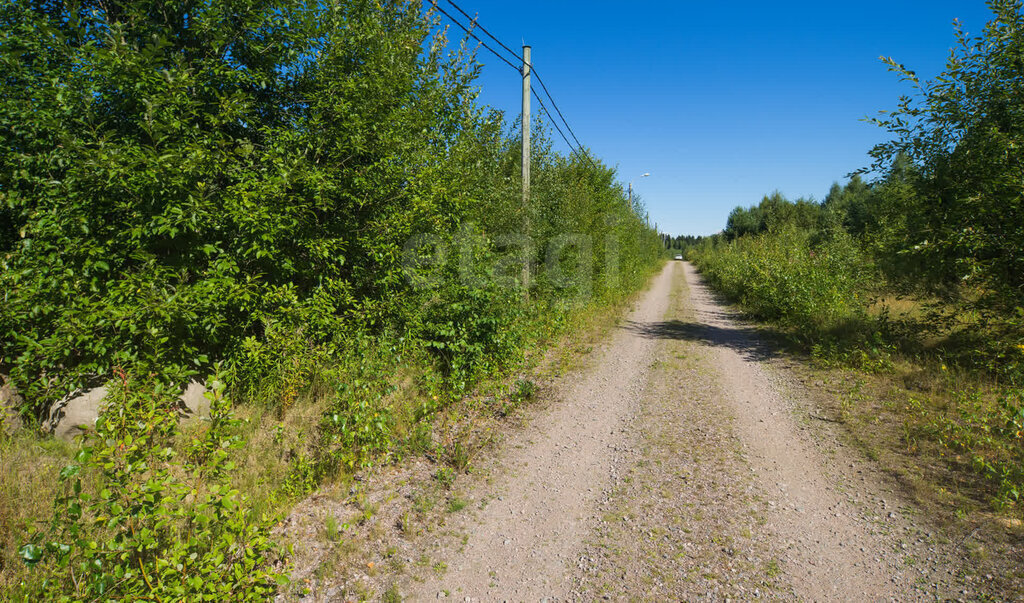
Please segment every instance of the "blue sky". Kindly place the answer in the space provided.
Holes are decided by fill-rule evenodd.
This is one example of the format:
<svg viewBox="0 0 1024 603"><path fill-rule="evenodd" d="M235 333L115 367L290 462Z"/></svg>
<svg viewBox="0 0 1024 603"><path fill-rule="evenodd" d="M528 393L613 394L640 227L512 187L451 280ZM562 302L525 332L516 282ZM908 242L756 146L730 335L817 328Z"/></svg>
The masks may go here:
<svg viewBox="0 0 1024 603"><path fill-rule="evenodd" d="M734 206L756 204L763 195L777 189L787 196L823 198L832 182L870 163L867 153L886 133L861 119L895 107L900 95L911 91L878 60L881 55L891 56L927 79L940 73L954 40L953 19L958 17L970 34L980 34L991 13L982 0L911 2L867 0L854 3L800 2L563 2L458 0L458 4L509 47L518 50L524 40L533 47L533 61L580 140L607 164L617 167L622 183L632 180L661 231L673 234L710 234L721 229ZM504 110L511 120L519 114L521 83L518 74L482 48L477 56L485 66L479 82L482 102ZM635 179L647 171L651 177Z"/></svg>

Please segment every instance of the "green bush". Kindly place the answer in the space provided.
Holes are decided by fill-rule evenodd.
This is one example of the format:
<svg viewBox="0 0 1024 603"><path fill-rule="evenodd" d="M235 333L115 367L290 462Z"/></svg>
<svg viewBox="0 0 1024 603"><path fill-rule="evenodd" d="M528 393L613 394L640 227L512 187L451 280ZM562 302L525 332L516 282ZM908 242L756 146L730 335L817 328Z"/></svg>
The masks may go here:
<svg viewBox="0 0 1024 603"><path fill-rule="evenodd" d="M252 517L239 493L229 485L230 464L228 450L241 445L221 382L213 379L210 423L185 442L178 428L178 411L173 393L160 384L121 373L110 394L114 404L97 420L95 436L59 474L63 493L57 498L51 527L35 534L19 551L24 561L44 571L38 582L23 589L25 598L66 601L87 600L264 600L271 596L284 576L274 567L281 555L269 536L270 521Z"/></svg>
<svg viewBox="0 0 1024 603"><path fill-rule="evenodd" d="M355 337L422 337L446 369L468 383L474 369L517 348L515 290L450 283L425 297L408 281L403 266L405 244L415 236L435 236L450 242L463 229L477 233L484 252L469 262L475 271L506 233L530 237L534 295L544 304L590 293L592 281L608 299L634 288L657 256L657 238L624 199L611 168L554 153L538 123L534 158L534 194L527 209L519 199L518 141L508 134L501 115L476 106L471 85L479 67L460 50L448 55L444 36L417 3L348 1L331 3L254 0L244 10L220 0L183 4L149 0L125 5L0 3L0 209L0 286L6 297L0 312L0 357L37 417L65 392L109 379L114 365L160 374L178 383L218 362L267 364L286 339L295 337L333 355ZM568 234L595 245L597 261L560 277L585 252L570 249L552 277L544 256L553 241ZM602 245L617 240L616 266L609 266Z"/></svg>
<svg viewBox="0 0 1024 603"><path fill-rule="evenodd" d="M779 233L741 238L733 242L714 245L709 244L690 255L714 286L755 316L779 321L787 325L804 328L817 333L840 325L845 321L863 319L868 302L866 294L870 269L851 238L841 232L828 241L812 245L812 234L790 229Z"/></svg>

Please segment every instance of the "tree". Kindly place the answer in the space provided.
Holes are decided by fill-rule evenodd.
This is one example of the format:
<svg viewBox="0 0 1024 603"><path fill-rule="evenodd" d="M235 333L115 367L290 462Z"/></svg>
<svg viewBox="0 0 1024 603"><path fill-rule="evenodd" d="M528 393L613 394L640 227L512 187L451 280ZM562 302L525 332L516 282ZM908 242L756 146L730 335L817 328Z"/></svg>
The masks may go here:
<svg viewBox="0 0 1024 603"><path fill-rule="evenodd" d="M1024 97L1024 18L1021 0L993 0L988 3L995 16L980 37L971 38L956 24L957 47L951 52L944 71L934 81L922 82L914 72L890 59L884 59L891 69L913 85L915 93L903 97L897 108L874 121L894 135L893 140L876 146L872 153L876 160L875 168L891 174L900 156L905 157L921 171L914 198L903 197L907 218L903 236L904 252L914 258L922 280L932 288L970 300L971 307L994 316L1006 316L1024 305Z"/></svg>
<svg viewBox="0 0 1024 603"><path fill-rule="evenodd" d="M763 231L765 227L763 214L759 207L755 206L744 208L741 206L736 206L728 216L726 228L723 232L728 240L732 240L750 234L756 234Z"/></svg>
<svg viewBox="0 0 1024 603"><path fill-rule="evenodd" d="M854 174L844 186L834 183L823 203L823 209L829 220L835 220L852 235L859 236L864 233L870 220L871 186L858 174Z"/></svg>
<svg viewBox="0 0 1024 603"><path fill-rule="evenodd" d="M724 233L729 240L750 234L758 234L764 232L775 232L790 228L806 231L817 229L822 219L822 206L812 200L801 198L794 202L787 199L778 190L764 196L758 205L747 208L737 207L730 213Z"/></svg>
<svg viewBox="0 0 1024 603"><path fill-rule="evenodd" d="M465 200L460 172L446 162L477 115L466 108L468 83L475 74L463 55L446 64L438 43L424 53L433 25L417 4L354 0L306 3L289 0L96 2L0 1L0 252L0 289L7 295L0 309L0 364L14 364L12 375L36 404L94 380L104 380L117 365L158 370L179 380L230 353L247 337L259 338L276 323L321 341L343 337L342 327L356 318L372 327L401 313L401 244L415 231L450 227Z"/></svg>

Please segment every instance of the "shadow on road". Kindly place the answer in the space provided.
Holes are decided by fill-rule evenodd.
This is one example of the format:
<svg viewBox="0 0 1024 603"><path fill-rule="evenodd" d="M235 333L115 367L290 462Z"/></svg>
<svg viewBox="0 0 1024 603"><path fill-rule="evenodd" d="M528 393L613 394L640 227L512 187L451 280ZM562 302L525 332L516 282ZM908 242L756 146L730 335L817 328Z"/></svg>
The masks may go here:
<svg viewBox="0 0 1024 603"><path fill-rule="evenodd" d="M723 327L675 320L648 323L626 321L621 327L648 339L661 339L691 341L703 343L707 345L726 347L736 351L748 360L765 360L778 357L778 351L762 341L756 329L742 326Z"/></svg>

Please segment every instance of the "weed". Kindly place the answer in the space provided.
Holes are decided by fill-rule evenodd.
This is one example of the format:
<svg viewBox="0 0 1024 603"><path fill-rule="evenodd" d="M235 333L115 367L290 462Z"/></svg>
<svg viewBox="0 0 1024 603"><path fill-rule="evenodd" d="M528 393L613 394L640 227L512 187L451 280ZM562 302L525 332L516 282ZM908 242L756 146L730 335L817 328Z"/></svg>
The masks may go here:
<svg viewBox="0 0 1024 603"><path fill-rule="evenodd" d="M418 513L425 515L435 508L437 502L435 498L432 494L421 491L415 494L413 498L413 509Z"/></svg>
<svg viewBox="0 0 1024 603"><path fill-rule="evenodd" d="M456 441L448 448L448 461L454 470L460 472L467 472L470 467L470 454L466 447L460 442Z"/></svg>
<svg viewBox="0 0 1024 603"><path fill-rule="evenodd" d="M392 573L397 574L402 574L405 570L405 562L399 557L395 556L388 559L388 566Z"/></svg>
<svg viewBox="0 0 1024 603"><path fill-rule="evenodd" d="M332 542L336 542L339 540L341 532L337 519L333 514L329 514L325 519L325 530L327 539Z"/></svg>
<svg viewBox="0 0 1024 603"><path fill-rule="evenodd" d="M430 423L425 422L416 423L408 440L408 446L411 452L415 454L421 454L430 451L433 445Z"/></svg>
<svg viewBox="0 0 1024 603"><path fill-rule="evenodd" d="M450 489L453 485L456 479L456 473L451 467L443 467L434 472L434 478L440 485L446 489Z"/></svg>
<svg viewBox="0 0 1024 603"><path fill-rule="evenodd" d="M526 379L518 379L515 384L513 390L509 395L506 402L502 405L501 415L507 415L527 401L531 400L536 395L536 386L533 381Z"/></svg>
<svg viewBox="0 0 1024 603"><path fill-rule="evenodd" d="M378 505L371 501L369 497L365 492L360 491L355 494L355 505L361 511L360 522L364 523L373 518L377 511Z"/></svg>
<svg viewBox="0 0 1024 603"><path fill-rule="evenodd" d="M382 595L381 601L384 603L400 603L403 599L399 591L397 584L392 584Z"/></svg>
<svg viewBox="0 0 1024 603"><path fill-rule="evenodd" d="M458 512L462 510L468 505L468 501L455 495L449 502L448 505L448 512L453 513Z"/></svg>
<svg viewBox="0 0 1024 603"><path fill-rule="evenodd" d="M399 528L406 537L414 535L415 531L412 513L409 511L405 511L402 515L399 521Z"/></svg>

